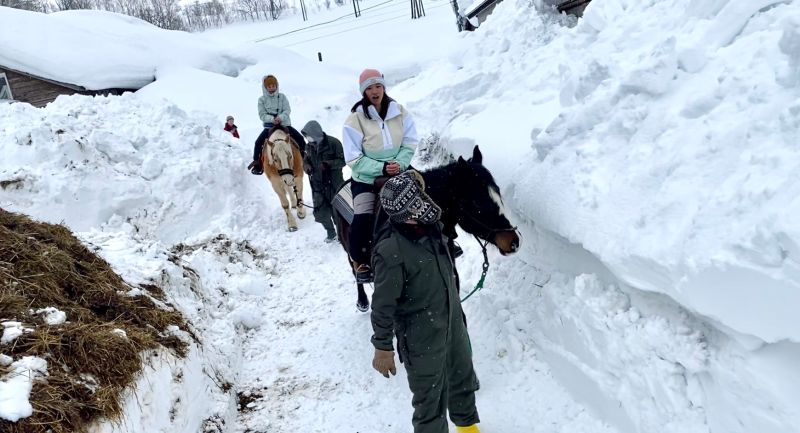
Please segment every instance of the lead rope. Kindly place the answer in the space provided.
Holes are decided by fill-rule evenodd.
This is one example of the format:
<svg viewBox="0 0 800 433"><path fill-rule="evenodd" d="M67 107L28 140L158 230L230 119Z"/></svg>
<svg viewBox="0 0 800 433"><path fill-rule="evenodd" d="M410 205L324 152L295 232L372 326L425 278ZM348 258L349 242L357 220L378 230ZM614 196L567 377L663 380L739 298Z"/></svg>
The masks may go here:
<svg viewBox="0 0 800 433"><path fill-rule="evenodd" d="M459 301L462 303L468 299L475 293L482 289L484 284L485 278L487 274L489 267L489 263L488 259L487 250L488 241L482 242L475 235L475 238L482 247L482 252L484 259L482 267L482 271L481 276L474 289L463 298Z"/></svg>

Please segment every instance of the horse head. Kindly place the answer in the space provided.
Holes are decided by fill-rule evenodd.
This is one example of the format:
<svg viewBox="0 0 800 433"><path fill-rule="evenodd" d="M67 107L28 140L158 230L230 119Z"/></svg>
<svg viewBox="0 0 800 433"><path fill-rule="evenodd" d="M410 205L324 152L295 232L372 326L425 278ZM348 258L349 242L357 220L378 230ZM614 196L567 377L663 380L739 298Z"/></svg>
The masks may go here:
<svg viewBox="0 0 800 433"><path fill-rule="evenodd" d="M506 217L503 200L499 188L492 175L486 167L482 165L482 154L476 145L473 150L473 155L468 161L459 156L458 161L448 166L449 171L446 194L450 196L443 199L445 212L450 214L448 219L462 227L466 232L495 245L503 255L515 253L518 249L520 240L516 229Z"/></svg>
<svg viewBox="0 0 800 433"><path fill-rule="evenodd" d="M283 181L288 187L295 187L295 177L293 169L294 165L294 160L292 139L287 132L282 129L274 128L265 144L264 154L266 154L268 164L275 168Z"/></svg>

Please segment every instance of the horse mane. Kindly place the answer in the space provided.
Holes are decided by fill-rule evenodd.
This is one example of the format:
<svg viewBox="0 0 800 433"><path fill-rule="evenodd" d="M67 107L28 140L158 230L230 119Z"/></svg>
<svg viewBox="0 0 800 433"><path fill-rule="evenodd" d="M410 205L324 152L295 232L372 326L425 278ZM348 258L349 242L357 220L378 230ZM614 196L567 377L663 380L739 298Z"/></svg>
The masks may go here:
<svg viewBox="0 0 800 433"><path fill-rule="evenodd" d="M441 220L445 229L445 234L452 237L455 233L458 217L459 200L463 198L465 194L458 194L469 188L474 188L476 183L483 186L499 189L492 175L487 168L480 163L464 159L420 172L425 180L425 191L431 198L443 211Z"/></svg>
<svg viewBox="0 0 800 433"><path fill-rule="evenodd" d="M481 164L472 162L471 159L463 162L456 161L437 167L420 172L425 180L427 193L440 207L447 206L447 202L453 202L456 197L454 193L459 187L463 187L476 181L482 184L499 189L497 184L489 170Z"/></svg>

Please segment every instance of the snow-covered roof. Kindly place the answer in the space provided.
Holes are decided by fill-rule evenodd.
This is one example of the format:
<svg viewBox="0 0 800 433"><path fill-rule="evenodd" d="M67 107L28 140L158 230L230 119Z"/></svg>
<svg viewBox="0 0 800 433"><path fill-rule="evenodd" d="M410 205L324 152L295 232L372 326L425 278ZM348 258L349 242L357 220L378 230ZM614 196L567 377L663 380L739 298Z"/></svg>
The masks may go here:
<svg viewBox="0 0 800 433"><path fill-rule="evenodd" d="M199 68L223 72L228 62L223 61L221 53L208 47L202 39L185 32L164 30L136 18L110 12L85 10L60 12L47 14L0 7L0 66L43 78L82 87L89 90L97 90L111 88L140 88L154 80L157 67L178 63Z"/></svg>

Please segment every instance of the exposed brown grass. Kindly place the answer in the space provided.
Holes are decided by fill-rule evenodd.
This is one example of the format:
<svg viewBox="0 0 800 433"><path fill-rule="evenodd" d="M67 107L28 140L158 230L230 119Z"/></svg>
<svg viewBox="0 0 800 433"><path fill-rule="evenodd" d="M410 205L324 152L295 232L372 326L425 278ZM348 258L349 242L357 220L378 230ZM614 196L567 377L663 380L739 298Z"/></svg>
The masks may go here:
<svg viewBox="0 0 800 433"><path fill-rule="evenodd" d="M180 356L185 356L188 345L179 338L166 332L168 326L175 325L188 332L188 327L178 311L159 308L149 297L125 295L131 288L106 262L88 249L64 226L36 222L24 216L0 210L0 321L11 320L21 321L34 332L24 334L0 350L16 360L23 356L40 356L48 361L48 376L34 383L30 400L35 413L15 423L0 420L0 431L11 433L83 433L90 423L101 417L115 420L121 413L120 399L122 391L135 380L142 367L141 352L161 346L168 347ZM48 326L34 310L52 306L66 313L68 322L60 325ZM124 336L114 330L124 330Z"/></svg>

